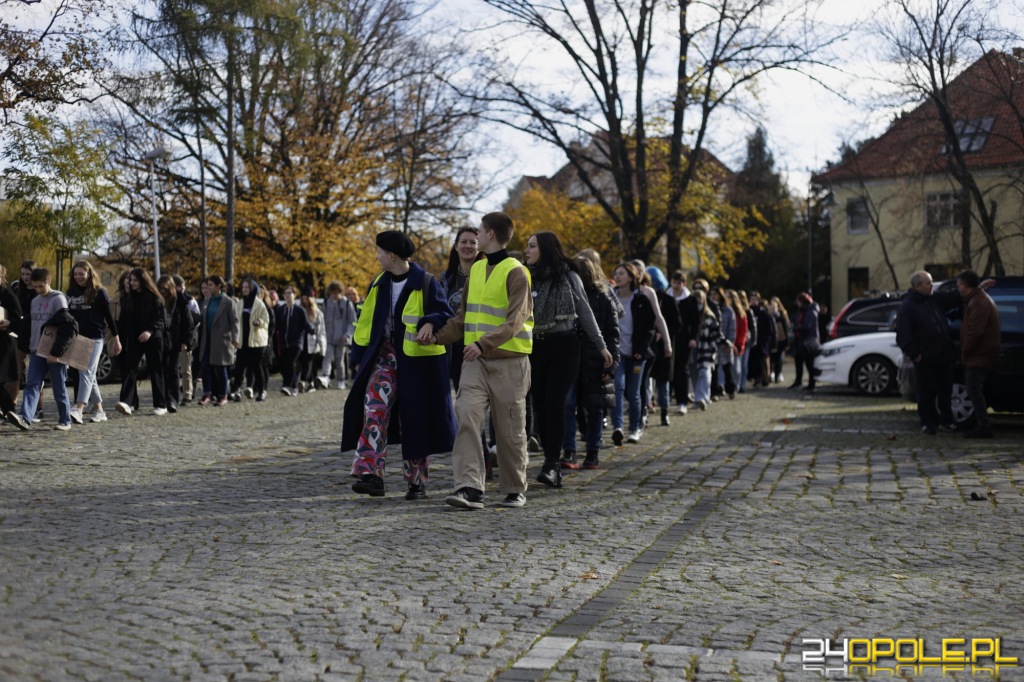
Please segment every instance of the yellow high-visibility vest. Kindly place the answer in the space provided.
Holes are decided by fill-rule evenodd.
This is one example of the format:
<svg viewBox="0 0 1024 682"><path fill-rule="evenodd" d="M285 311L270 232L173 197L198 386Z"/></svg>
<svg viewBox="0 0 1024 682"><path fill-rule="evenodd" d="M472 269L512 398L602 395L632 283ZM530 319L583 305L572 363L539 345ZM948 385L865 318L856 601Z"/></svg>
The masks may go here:
<svg viewBox="0 0 1024 682"><path fill-rule="evenodd" d="M445 347L437 344L421 345L416 342L417 328L417 323L425 315L424 296L423 288L411 291L403 310L401 322L405 327L402 346L403 352L408 357L424 357L441 355L445 353ZM384 273L380 273L374 280L367 296L362 305L362 311L357 322L353 339L355 343L364 346L368 346L371 339L371 331L378 290L377 283ZM425 273L424 289L429 285L430 275Z"/></svg>
<svg viewBox="0 0 1024 682"><path fill-rule="evenodd" d="M531 274L514 258L507 258L495 266L489 277L486 275L487 260L476 261L471 268L465 306L464 340L466 345L473 343L486 334L497 329L506 321L509 303L506 283L509 274L518 268L523 268L529 283ZM498 348L528 355L532 350L532 331L534 324L532 314L525 322L523 328Z"/></svg>

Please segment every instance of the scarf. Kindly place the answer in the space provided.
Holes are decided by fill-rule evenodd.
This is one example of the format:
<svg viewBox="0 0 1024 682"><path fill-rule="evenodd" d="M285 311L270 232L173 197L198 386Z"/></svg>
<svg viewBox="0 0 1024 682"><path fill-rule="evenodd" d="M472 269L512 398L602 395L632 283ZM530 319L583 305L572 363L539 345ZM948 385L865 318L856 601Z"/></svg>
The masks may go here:
<svg viewBox="0 0 1024 682"><path fill-rule="evenodd" d="M576 309L570 285L568 279L568 269L552 272L534 273L541 276L534 279L534 332L543 332L554 328L559 321L570 321L576 319Z"/></svg>

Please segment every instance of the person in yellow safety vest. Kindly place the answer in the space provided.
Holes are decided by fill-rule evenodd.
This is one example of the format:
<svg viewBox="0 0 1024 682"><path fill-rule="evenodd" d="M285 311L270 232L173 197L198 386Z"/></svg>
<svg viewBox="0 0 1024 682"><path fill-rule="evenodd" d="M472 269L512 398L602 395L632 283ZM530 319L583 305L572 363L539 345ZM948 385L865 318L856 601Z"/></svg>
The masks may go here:
<svg viewBox="0 0 1024 682"><path fill-rule="evenodd" d="M446 497L446 504L463 509L483 509L485 462L480 434L490 408L497 442L500 491L506 495L501 504L507 507L523 507L526 500L527 439L525 427L525 398L530 385L529 355L532 349L532 303L529 273L523 265L508 255L507 246L514 231L512 219L504 213L494 212L482 217L477 245L487 258L473 264L465 285L461 308L451 320L434 334L423 324L419 336L420 343L449 344L461 338L465 342L463 370L455 407L458 420L458 431L452 456L455 493Z"/></svg>
<svg viewBox="0 0 1024 682"><path fill-rule="evenodd" d="M376 236L377 258L383 270L370 284L355 330L350 355L355 375L351 390L345 402L341 446L342 452L355 451L351 475L357 479L351 487L355 492L372 496L384 496L386 491L384 480L387 444L401 443L408 500L425 499L430 455L452 451L456 427L449 383L447 358L442 345L421 343L421 337L444 325L454 315L438 282L420 266L409 261L416 248L402 231L384 231Z"/></svg>

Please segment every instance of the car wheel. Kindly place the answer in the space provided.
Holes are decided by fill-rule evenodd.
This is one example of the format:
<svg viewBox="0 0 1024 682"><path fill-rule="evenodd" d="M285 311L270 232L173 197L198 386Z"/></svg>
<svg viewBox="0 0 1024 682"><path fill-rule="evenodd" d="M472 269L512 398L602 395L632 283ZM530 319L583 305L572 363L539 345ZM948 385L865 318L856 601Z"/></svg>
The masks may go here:
<svg viewBox="0 0 1024 682"><path fill-rule="evenodd" d="M954 422L959 429L967 429L973 427L975 420L974 406L968 395L964 384L954 383L952 387L951 400L951 408Z"/></svg>
<svg viewBox="0 0 1024 682"><path fill-rule="evenodd" d="M860 359L855 363L851 371L851 382L861 394L874 396L886 394L892 392L896 386L896 367L886 358L876 355L871 355Z"/></svg>
<svg viewBox="0 0 1024 682"><path fill-rule="evenodd" d="M113 379L113 362L109 355L103 350L100 357L97 368L96 377L97 383L106 383Z"/></svg>

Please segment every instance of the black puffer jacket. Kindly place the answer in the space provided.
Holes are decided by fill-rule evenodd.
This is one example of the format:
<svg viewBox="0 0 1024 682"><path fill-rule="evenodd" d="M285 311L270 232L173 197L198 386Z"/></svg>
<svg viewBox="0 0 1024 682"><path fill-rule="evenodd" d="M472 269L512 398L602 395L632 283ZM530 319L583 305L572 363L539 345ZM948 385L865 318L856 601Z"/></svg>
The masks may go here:
<svg viewBox="0 0 1024 682"><path fill-rule="evenodd" d="M583 335L581 341L581 358L579 380L579 403L586 407L613 408L615 403L615 394L613 378L620 360L619 340L620 334L617 308L611 298L614 294L609 291L595 288L586 290L588 301L607 348L613 359L613 365L609 368L603 368L604 361L599 350L587 336Z"/></svg>

